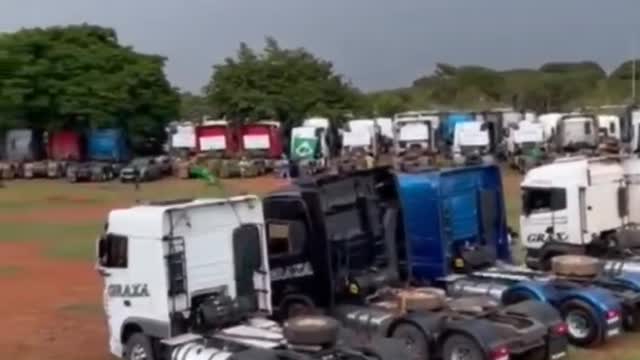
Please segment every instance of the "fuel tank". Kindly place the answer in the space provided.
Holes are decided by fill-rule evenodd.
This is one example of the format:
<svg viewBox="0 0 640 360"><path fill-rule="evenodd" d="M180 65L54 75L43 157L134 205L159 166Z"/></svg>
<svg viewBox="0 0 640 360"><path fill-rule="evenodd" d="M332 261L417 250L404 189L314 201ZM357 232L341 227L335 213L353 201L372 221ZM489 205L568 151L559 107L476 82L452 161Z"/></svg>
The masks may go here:
<svg viewBox="0 0 640 360"><path fill-rule="evenodd" d="M459 279L452 282L447 285L447 293L454 298L466 296L476 296L481 295L488 296L499 301L502 299L502 294L510 287L509 285L491 281L492 280L470 279Z"/></svg>

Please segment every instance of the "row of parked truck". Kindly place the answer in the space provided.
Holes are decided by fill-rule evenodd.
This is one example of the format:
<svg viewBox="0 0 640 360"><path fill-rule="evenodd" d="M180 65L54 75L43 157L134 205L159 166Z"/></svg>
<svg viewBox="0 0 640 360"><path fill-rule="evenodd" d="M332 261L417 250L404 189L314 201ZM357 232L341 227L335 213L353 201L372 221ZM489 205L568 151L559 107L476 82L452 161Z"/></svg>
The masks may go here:
<svg viewBox="0 0 640 360"><path fill-rule="evenodd" d="M628 331L640 331L640 232L636 228L640 213L635 179L640 173L640 160L622 156L566 158L531 170L522 182L523 208L519 226L529 259L529 267L513 265L511 245L516 234L508 225L500 170L495 164L404 172L388 167L300 178L289 186L260 198L254 196L152 203L112 211L98 243L98 268L105 280L105 309L108 317L111 352L118 357L154 359L433 359L452 360L565 359L568 341L577 346L597 346Z"/></svg>
<svg viewBox="0 0 640 360"><path fill-rule="evenodd" d="M393 118L349 119L337 127L330 119L318 117L304 119L301 124L290 129L283 129L274 121L261 121L234 127L224 120L210 121L197 126L186 124L175 126L173 147L196 153L207 154L206 158L215 155L238 173L238 159L257 169L254 173L261 173L283 162L291 166L294 176L300 173L313 174L330 170L346 172L378 165L392 165L399 170L408 171L436 165L444 160L450 164L461 165L488 163L505 160L523 172L556 157L571 154L592 154L631 151L638 148L638 126L640 122L640 113L630 106L621 115L601 114L583 112L539 114L502 109L478 112L413 111L396 114Z"/></svg>

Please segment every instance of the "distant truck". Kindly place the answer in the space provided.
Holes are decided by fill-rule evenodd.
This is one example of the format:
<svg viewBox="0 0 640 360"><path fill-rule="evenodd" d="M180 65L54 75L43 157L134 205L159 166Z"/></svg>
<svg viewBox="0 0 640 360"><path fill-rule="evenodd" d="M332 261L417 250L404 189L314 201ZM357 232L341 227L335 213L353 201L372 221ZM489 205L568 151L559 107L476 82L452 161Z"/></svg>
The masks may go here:
<svg viewBox="0 0 640 360"><path fill-rule="evenodd" d="M440 116L437 112L429 111L412 111L396 114L394 117L393 128L394 134L393 159L394 167L401 170L407 170L415 168L423 168L435 164L434 158L437 154L438 150L436 135L440 125Z"/></svg>
<svg viewBox="0 0 640 360"><path fill-rule="evenodd" d="M84 140L82 134L78 132L70 130L64 130L62 131L55 131L49 134L47 145L47 156L49 160L47 163L47 176L50 178L57 178L63 176L66 172L67 165L71 162L77 162L83 159L85 148Z"/></svg>
<svg viewBox="0 0 640 360"><path fill-rule="evenodd" d="M241 177L249 177L261 175L273 169L276 162L282 159L283 151L283 145L280 122L273 120L261 120L256 122L245 124L240 128L240 145L242 156L240 167Z"/></svg>
<svg viewBox="0 0 640 360"><path fill-rule="evenodd" d="M542 164L547 158L547 147L545 142L544 125L538 121L524 120L520 122L510 125L506 141L506 156L510 166L524 173L531 168Z"/></svg>
<svg viewBox="0 0 640 360"><path fill-rule="evenodd" d="M14 167L16 175L21 175L26 178L43 177L47 175L47 164L44 160L45 156L44 133L41 131L29 129L14 129L8 131L6 137L6 155L8 166Z"/></svg>
<svg viewBox="0 0 640 360"><path fill-rule="evenodd" d="M291 130L290 147L290 160L293 164L295 169L292 175L297 176L304 174L313 174L325 171L329 168L330 162L337 154L338 142L337 135L328 118L313 117L304 120L301 126L295 127Z"/></svg>
<svg viewBox="0 0 640 360"><path fill-rule="evenodd" d="M363 169L374 166L377 160L383 151L382 146L382 137L380 128L375 119L352 119L347 122L341 134L341 148L338 167L342 171L351 171L355 169Z"/></svg>
<svg viewBox="0 0 640 360"><path fill-rule="evenodd" d="M223 119L221 120L209 120L204 122L196 127L196 146L197 152L206 155L209 170L222 178L226 178L240 174L238 157L240 150L240 144L237 131L229 121Z"/></svg>
<svg viewBox="0 0 640 360"><path fill-rule="evenodd" d="M460 122L455 125L453 145L452 147L453 161L454 165L465 165L490 164L495 162L495 156L492 152L492 141L491 132L489 124L483 121L475 121L471 122Z"/></svg>
<svg viewBox="0 0 640 360"><path fill-rule="evenodd" d="M107 181L116 177L122 167L131 157L131 153L127 136L123 130L113 128L111 129L97 129L89 131L87 137L87 157L83 161L68 163L66 170L66 177L69 182L85 181Z"/></svg>

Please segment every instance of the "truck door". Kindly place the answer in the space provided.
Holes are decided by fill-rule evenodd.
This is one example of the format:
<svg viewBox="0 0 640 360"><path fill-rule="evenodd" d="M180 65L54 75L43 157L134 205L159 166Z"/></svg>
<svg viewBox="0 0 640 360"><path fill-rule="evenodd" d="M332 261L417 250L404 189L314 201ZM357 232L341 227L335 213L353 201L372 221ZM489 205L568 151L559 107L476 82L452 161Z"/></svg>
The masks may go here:
<svg viewBox="0 0 640 360"><path fill-rule="evenodd" d="M107 233L98 240L98 260L97 267L99 274L104 278L103 302L104 309L107 320L109 336L109 342L112 352L121 353L121 349L120 334L123 324L127 318L131 316L131 301L130 297L134 293L128 268L128 238L125 236ZM142 292L144 290L138 287L136 293Z"/></svg>
<svg viewBox="0 0 640 360"><path fill-rule="evenodd" d="M522 197L522 213L520 220L522 238L527 248L532 249L537 249L542 247L546 243L551 241L556 242L567 242L569 239L569 234L566 189L562 188L538 187L521 187Z"/></svg>
<svg viewBox="0 0 640 360"><path fill-rule="evenodd" d="M234 230L233 235L234 271L237 297L253 309L257 309L268 313L272 313L271 296L271 286L268 275L269 271L266 249L262 248L262 236L260 228L254 224L243 224Z"/></svg>

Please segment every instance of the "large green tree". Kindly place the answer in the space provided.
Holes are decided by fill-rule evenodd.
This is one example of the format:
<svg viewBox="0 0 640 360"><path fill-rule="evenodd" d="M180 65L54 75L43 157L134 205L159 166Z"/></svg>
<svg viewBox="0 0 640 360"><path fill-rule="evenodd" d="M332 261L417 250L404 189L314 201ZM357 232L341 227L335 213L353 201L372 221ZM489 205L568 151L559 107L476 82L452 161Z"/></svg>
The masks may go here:
<svg viewBox="0 0 640 360"><path fill-rule="evenodd" d="M12 33L0 35L0 97L1 127L20 125L43 129L99 127L120 127L129 131L134 147L143 147L151 140L162 140L166 123L178 116L179 98L177 91L170 85L164 73L165 58L158 56L138 53L128 47L119 44L115 30L83 24L73 26L27 29Z"/></svg>
<svg viewBox="0 0 640 360"><path fill-rule="evenodd" d="M209 101L214 108L218 109L228 118L236 120L249 120L270 117L279 119L288 127L293 126L306 116L321 115L336 119L342 118L345 114L357 112L364 107L361 94L339 75L335 73L331 63L318 58L303 48L287 49L281 48L274 38L267 38L265 48L257 53L242 42L235 57L226 59L224 63L214 66L214 71L206 90Z"/></svg>

